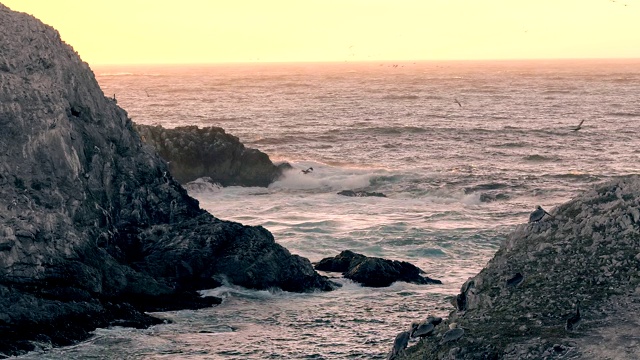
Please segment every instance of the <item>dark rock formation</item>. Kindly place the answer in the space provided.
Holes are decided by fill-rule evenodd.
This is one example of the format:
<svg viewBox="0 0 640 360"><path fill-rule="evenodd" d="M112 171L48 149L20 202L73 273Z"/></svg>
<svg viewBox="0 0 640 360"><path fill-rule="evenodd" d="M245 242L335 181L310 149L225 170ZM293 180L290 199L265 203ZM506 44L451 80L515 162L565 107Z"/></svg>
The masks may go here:
<svg viewBox="0 0 640 360"><path fill-rule="evenodd" d="M355 191L353 191L355 190L344 190L337 193L339 195L347 196L352 197L386 197L386 195L382 193L378 192Z"/></svg>
<svg viewBox="0 0 640 360"><path fill-rule="evenodd" d="M342 272L344 277L369 287L385 287L390 285L396 281L401 281L418 284L441 284L441 281L422 276L424 271L409 263L373 257L369 257L346 250L335 257L323 259L315 265L315 270L334 272Z"/></svg>
<svg viewBox="0 0 640 360"><path fill-rule="evenodd" d="M225 186L257 186L266 187L282 175L282 169L272 163L267 154L255 149L246 148L237 137L226 133L221 127L206 127L201 129L196 126L177 127L172 129L166 129L160 126L136 125L135 128L140 134L143 141L155 148L162 158L168 162L171 175L182 184L204 177L209 177L212 181Z"/></svg>
<svg viewBox="0 0 640 360"><path fill-rule="evenodd" d="M483 270L463 285L460 295L456 298L456 309L451 312L445 325L454 323L465 332L454 341L445 341L451 334L446 335L447 326L437 327L435 335L406 350L405 359L542 359L570 358L575 359L640 358L640 349L637 345L638 338L640 303L640 177L634 176L617 179L587 192L577 198L558 207L551 217L546 217L539 222L519 225Z"/></svg>
<svg viewBox="0 0 640 360"><path fill-rule="evenodd" d="M276 286L292 292L331 288L331 284L315 272L307 259L292 255L275 241L267 230L219 220L204 211L168 173L167 164L149 146L144 146L126 113L102 93L90 69L69 46L62 42L57 32L29 15L13 12L0 4L0 185L0 354L18 354L33 348L33 340L65 345L86 337L94 327L116 324L145 326L156 322L140 311L197 308L219 303L220 299L200 297L194 290L218 286L223 278L241 286L262 289Z"/></svg>

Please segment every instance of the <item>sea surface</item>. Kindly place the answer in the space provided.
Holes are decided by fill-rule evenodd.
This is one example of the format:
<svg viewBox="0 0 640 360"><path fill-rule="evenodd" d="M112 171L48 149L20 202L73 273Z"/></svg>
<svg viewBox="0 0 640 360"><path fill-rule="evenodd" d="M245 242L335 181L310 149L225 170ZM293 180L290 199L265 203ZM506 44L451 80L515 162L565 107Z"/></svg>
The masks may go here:
<svg viewBox="0 0 640 360"><path fill-rule="evenodd" d="M446 316L463 282L481 270L510 231L526 221L537 204L549 211L602 181L618 176L640 172L640 60L328 63L94 67L94 73L106 96L114 97L136 123L173 127L190 125L221 127L248 146L266 152L274 162L289 162L295 169L267 188L220 187L198 184L188 186L191 195L198 199L202 207L218 218L267 227L280 245L315 262L348 249L370 256L408 261L422 268L429 277L443 280L443 285L394 284L387 288L365 288L331 273L343 287L333 292L298 294L276 291L253 291L230 285L202 292L224 298L223 304L209 309L154 313L172 322L142 330L125 328L97 329L93 338L71 347L47 349L21 357L33 359L384 359L396 334L427 315ZM388 196L355 198L336 195L345 189L381 192ZM300 171L310 166L315 170L307 175ZM572 131L583 120L581 130Z"/></svg>

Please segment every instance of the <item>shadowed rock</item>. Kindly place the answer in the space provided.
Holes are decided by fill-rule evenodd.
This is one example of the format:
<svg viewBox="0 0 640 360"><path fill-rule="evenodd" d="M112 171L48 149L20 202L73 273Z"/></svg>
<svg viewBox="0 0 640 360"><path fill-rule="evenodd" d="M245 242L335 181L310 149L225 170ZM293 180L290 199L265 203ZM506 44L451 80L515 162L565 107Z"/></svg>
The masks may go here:
<svg viewBox="0 0 640 360"><path fill-rule="evenodd" d="M441 281L429 278L421 275L424 271L408 262L391 260L373 257L367 257L363 255L355 253L349 250L345 250L335 257L322 259L315 265L315 269L322 271L342 272L344 277L359 283L364 286L373 287L385 287L390 285L396 281L401 281L418 284L441 284Z"/></svg>
<svg viewBox="0 0 640 360"><path fill-rule="evenodd" d="M378 192L355 191L353 190L344 190L337 193L339 195L353 197L386 197L386 195L382 193Z"/></svg>
<svg viewBox="0 0 640 360"><path fill-rule="evenodd" d="M234 136L226 133L221 127L208 127L186 126L167 129L160 126L152 126L135 124L135 128L140 134L143 141L155 148L161 157L168 162L171 175L182 184L204 177L209 177L214 182L226 186L257 186L266 187L282 175L282 170L287 168L285 164L283 169L273 164L267 154L255 149L247 148Z"/></svg>
<svg viewBox="0 0 640 360"><path fill-rule="evenodd" d="M0 162L0 354L15 355L31 349L35 340L63 346L87 337L94 328L112 325L147 326L158 321L141 312L205 307L221 302L218 298L202 298L195 290L216 287L224 280L242 286L259 289L277 287L291 291L329 290L333 285L315 272L309 260L290 254L288 250L277 244L268 230L220 220L201 209L170 174L166 162L150 147L143 144L126 112L117 106L113 98L104 96L87 64L82 62L72 48L62 42L57 32L29 15L13 12L0 3Z"/></svg>

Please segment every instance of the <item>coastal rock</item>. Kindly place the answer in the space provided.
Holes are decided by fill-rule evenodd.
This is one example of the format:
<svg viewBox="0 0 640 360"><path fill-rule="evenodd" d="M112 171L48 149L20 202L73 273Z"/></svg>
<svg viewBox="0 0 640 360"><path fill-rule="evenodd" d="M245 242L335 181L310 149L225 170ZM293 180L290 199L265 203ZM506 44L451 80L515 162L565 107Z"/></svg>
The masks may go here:
<svg viewBox="0 0 640 360"><path fill-rule="evenodd" d="M315 270L334 272L342 272L344 277L359 283L364 286L371 287L385 287L389 286L396 281L401 281L418 284L441 284L441 281L420 275L425 271L407 262L390 260L374 257L367 257L361 254L355 253L349 250L345 250L335 257L322 259L315 266Z"/></svg>
<svg viewBox="0 0 640 360"><path fill-rule="evenodd" d="M434 335L407 349L403 359L446 359L453 351L456 359L527 359L558 358L603 359L613 355L625 358L640 358L640 349L635 345L640 321L637 315L640 310L640 215L640 176L630 176L616 179L601 185L556 208L552 215L537 222L517 226L483 270L463 285L454 308L446 322L464 330L464 336L447 342L446 327L437 327Z"/></svg>
<svg viewBox="0 0 640 360"><path fill-rule="evenodd" d="M386 195L382 193L378 192L357 191L351 190L344 190L337 193L339 195L347 196L352 197L386 197Z"/></svg>
<svg viewBox="0 0 640 360"><path fill-rule="evenodd" d="M90 69L53 29L27 14L14 12L0 4L0 170L0 354L15 355L33 349L33 341L45 341L55 345L66 345L89 336L92 329L113 324L147 326L157 321L142 312L211 306L221 301L217 298L200 296L196 290L216 287L224 281L260 290L275 287L293 291L329 290L332 284L315 272L309 260L291 254L276 242L267 230L217 219L202 209L170 174L167 164L151 147L144 145L125 111L117 106L115 100L104 96Z"/></svg>
<svg viewBox="0 0 640 360"><path fill-rule="evenodd" d="M171 175L182 184L204 177L208 177L214 182L226 186L255 186L266 187L282 175L282 168L272 163L267 154L255 149L247 148L234 136L226 133L221 127L208 127L186 126L169 129L159 126L154 126L135 124L134 128L139 132L143 141L154 148L164 160L168 162Z"/></svg>

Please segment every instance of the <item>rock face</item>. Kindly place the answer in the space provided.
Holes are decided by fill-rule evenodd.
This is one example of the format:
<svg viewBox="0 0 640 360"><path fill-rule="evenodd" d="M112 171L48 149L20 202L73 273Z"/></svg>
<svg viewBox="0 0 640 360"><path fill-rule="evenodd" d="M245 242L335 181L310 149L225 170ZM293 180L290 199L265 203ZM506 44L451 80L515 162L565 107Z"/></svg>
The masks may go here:
<svg viewBox="0 0 640 360"><path fill-rule="evenodd" d="M558 207L551 215L536 223L519 225L483 270L464 284L447 321L465 330L463 335L454 341L442 342L445 327L439 327L439 334L408 349L404 359L516 359L571 358L588 359L619 358L640 358L638 343L640 300L640 177L634 176L615 180L587 192L575 199ZM578 317L577 306L578 301L580 305Z"/></svg>
<svg viewBox="0 0 640 360"><path fill-rule="evenodd" d="M361 254L346 250L335 257L323 259L314 266L316 270L332 272L342 272L344 277L369 287L384 287L389 286L396 281L401 281L418 284L441 284L441 281L422 276L424 271L413 265L407 262L394 261L375 257L367 257Z"/></svg>
<svg viewBox="0 0 640 360"><path fill-rule="evenodd" d="M126 113L102 93L90 69L69 46L63 43L56 31L30 16L12 11L0 4L0 179L0 354L17 354L33 348L32 340L64 345L83 338L94 328L115 323L145 326L155 321L139 311L209 306L220 299L198 297L194 290L215 287L224 279L242 286L261 289L275 287L291 291L329 290L332 284L316 273L308 260L291 254L276 242L267 230L219 220L204 211L168 173L167 164L149 146L144 146Z"/></svg>
<svg viewBox="0 0 640 360"><path fill-rule="evenodd" d="M183 184L204 177L209 177L212 181L225 186L257 186L266 187L282 175L282 170L271 162L268 155L255 149L246 148L237 137L226 133L221 127L206 127L201 129L196 126L177 127L172 129L166 129L160 126L134 125L135 129L139 132L144 142L154 147L163 159L169 163L169 168L173 177Z"/></svg>

